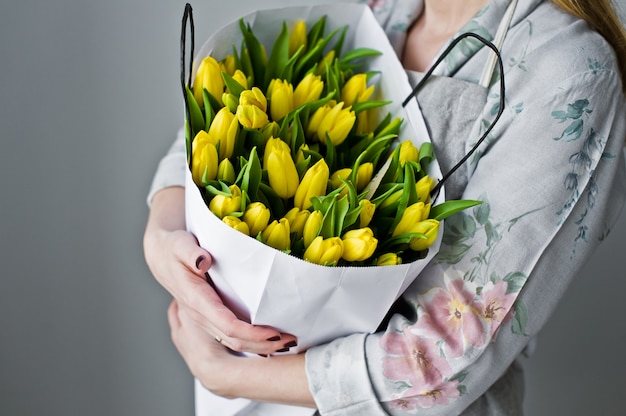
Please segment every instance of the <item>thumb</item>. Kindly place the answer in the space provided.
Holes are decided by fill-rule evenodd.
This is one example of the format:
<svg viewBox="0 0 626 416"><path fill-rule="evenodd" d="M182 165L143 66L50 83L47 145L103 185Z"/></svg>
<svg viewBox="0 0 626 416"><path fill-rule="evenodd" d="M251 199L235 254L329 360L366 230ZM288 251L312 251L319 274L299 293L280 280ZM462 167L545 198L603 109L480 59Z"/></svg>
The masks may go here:
<svg viewBox="0 0 626 416"><path fill-rule="evenodd" d="M190 270L196 274L198 274L204 278L205 275L208 271L212 264L212 258L209 252L201 247L198 243L195 237L192 234L186 233L176 242L175 249L177 255L186 266Z"/></svg>

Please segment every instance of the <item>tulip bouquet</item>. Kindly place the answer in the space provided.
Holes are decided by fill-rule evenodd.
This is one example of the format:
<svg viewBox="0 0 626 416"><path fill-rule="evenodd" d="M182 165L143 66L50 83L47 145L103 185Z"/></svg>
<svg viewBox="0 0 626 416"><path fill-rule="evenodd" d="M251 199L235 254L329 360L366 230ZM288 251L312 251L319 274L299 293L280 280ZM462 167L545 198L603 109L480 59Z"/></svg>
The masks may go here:
<svg viewBox="0 0 626 416"><path fill-rule="evenodd" d="M441 219L477 203L473 201L444 201L444 191L434 180L440 173L426 129L414 99L405 107L399 105L411 91L405 72L370 10L363 5L345 4L321 7L294 7L253 13L221 29L207 41L195 59L192 76L185 89L188 163L186 194L187 227L215 258L210 274L224 301L242 317L256 324L270 325L298 336L300 349L353 332L374 330L394 302L436 253L441 239Z"/></svg>
<svg viewBox="0 0 626 416"><path fill-rule="evenodd" d="M395 265L422 257L438 236L440 220L463 208L473 205L475 201L447 201L431 208L430 194L435 182L428 172L428 164L433 160L432 145L426 141L418 149L408 137L389 155L403 120L382 110L388 101L374 99L376 77L385 76L374 71L362 72L369 58L381 55L377 49L361 47L342 54L342 47L348 27L344 26L325 33L327 16L323 15L308 28L304 20L296 20L290 29L284 20L268 55L265 48L248 24L239 22L243 40L243 47L219 59L211 55L202 58L197 68L193 84L187 91L190 121L187 136L191 175L209 209L227 225L276 249L313 263L328 266Z"/></svg>
<svg viewBox="0 0 626 416"><path fill-rule="evenodd" d="M354 332L374 332L392 305L437 253L442 235L441 220L478 202L474 201L445 201L445 189L434 180L441 174L416 100L401 104L412 91L406 73L370 9L364 5L346 3L333 5L260 10L222 28L210 37L195 57L192 73L185 87L188 168L186 174L186 227L213 256L210 277L225 303L242 318L259 325L267 325L298 336L298 345L292 353ZM235 401L223 401L197 386L197 409L209 402L212 413L235 414ZM301 414L290 408L285 414Z"/></svg>

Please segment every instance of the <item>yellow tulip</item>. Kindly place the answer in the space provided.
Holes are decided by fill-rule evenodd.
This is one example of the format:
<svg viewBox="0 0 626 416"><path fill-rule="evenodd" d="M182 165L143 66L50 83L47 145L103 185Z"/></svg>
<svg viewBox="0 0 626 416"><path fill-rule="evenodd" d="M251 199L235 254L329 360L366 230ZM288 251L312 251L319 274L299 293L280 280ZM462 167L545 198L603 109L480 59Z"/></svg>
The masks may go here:
<svg viewBox="0 0 626 416"><path fill-rule="evenodd" d="M288 81L280 79L273 79L268 86L268 96L270 99L270 115L274 121L278 121L288 113L294 109L294 97L293 86Z"/></svg>
<svg viewBox="0 0 626 416"><path fill-rule="evenodd" d="M226 92L225 91L222 95L222 99L223 105L229 109L232 114L236 113L239 103L239 101L237 97L233 94Z"/></svg>
<svg viewBox="0 0 626 416"><path fill-rule="evenodd" d="M364 73L360 73L352 76L344 85L341 91L341 100L348 106L350 106L357 102L363 102L368 100L372 95L374 91L374 86L367 87L367 75Z"/></svg>
<svg viewBox="0 0 626 416"><path fill-rule="evenodd" d="M356 115L349 107L344 109L342 101L330 109L329 109L324 106L317 110L314 114L311 119L315 119L317 113L321 111L323 116L317 128L316 132L318 140L323 144L325 144L327 135L334 146L337 146L345 140L353 127L356 120Z"/></svg>
<svg viewBox="0 0 626 416"><path fill-rule="evenodd" d="M321 159L307 170L302 179L296 191L293 205L301 209L308 209L312 204L311 199L312 197L325 195L329 177L329 169L324 159Z"/></svg>
<svg viewBox="0 0 626 416"><path fill-rule="evenodd" d="M247 235L250 235L250 233L248 225L240 219L236 217L232 216L225 216L222 220L225 224L234 229Z"/></svg>
<svg viewBox="0 0 626 416"><path fill-rule="evenodd" d="M209 135L219 140L219 147L220 159L229 158L232 156L234 149L239 129L239 125L236 116L226 107L222 107L216 114L209 128Z"/></svg>
<svg viewBox="0 0 626 416"><path fill-rule="evenodd" d="M323 217L323 212L315 210L308 217L305 223L303 230L303 234L304 244L305 248L309 246L313 240L317 237L320 231L322 225Z"/></svg>
<svg viewBox="0 0 626 416"><path fill-rule="evenodd" d="M268 117L266 113L258 107L253 105L242 105L240 104L237 108L236 116L240 124L245 127L251 129L258 129L263 127L268 124Z"/></svg>
<svg viewBox="0 0 626 416"><path fill-rule="evenodd" d="M232 75L232 78L241 85L244 89L248 89L248 80L246 76L241 70L237 69Z"/></svg>
<svg viewBox="0 0 626 416"><path fill-rule="evenodd" d="M430 200L430 193L434 186L434 179L428 176L424 176L416 182L416 192L418 196L418 201L426 203Z"/></svg>
<svg viewBox="0 0 626 416"><path fill-rule="evenodd" d="M370 126L370 111L366 110L362 110L357 116L357 122L356 132L359 134L366 134L372 132L372 128Z"/></svg>
<svg viewBox="0 0 626 416"><path fill-rule="evenodd" d="M419 152L417 148L413 144L411 140L406 140L401 143L399 153L399 160L401 167L404 167L406 161L417 162L419 159Z"/></svg>
<svg viewBox="0 0 626 416"><path fill-rule="evenodd" d="M322 236L317 236L312 242L305 251L303 256L304 260L313 263L328 266L334 266L341 259L343 252L343 241L338 237L332 237L324 240Z"/></svg>
<svg viewBox="0 0 626 416"><path fill-rule="evenodd" d="M316 73L317 75L321 75L326 73L326 65L330 66L332 65L335 58L335 53L334 49L328 52L320 61L316 69Z"/></svg>
<svg viewBox="0 0 626 416"><path fill-rule="evenodd" d="M302 210L297 207L294 207L285 214L284 218L288 220L290 224L291 232L296 234L296 241L303 237L303 233L305 225L311 213L310 211L306 210Z"/></svg>
<svg viewBox="0 0 626 416"><path fill-rule="evenodd" d="M343 246L343 251L342 258L349 262L358 261L363 261L372 256L377 246L378 240L374 237L373 232L369 227L351 230L347 232L342 236Z"/></svg>
<svg viewBox="0 0 626 416"><path fill-rule="evenodd" d="M222 95L225 85L221 74L222 70L219 63L211 56L207 56L200 63L196 72L196 76L193 83L193 92L195 100L201 105L203 102L203 89L205 89L221 104Z"/></svg>
<svg viewBox="0 0 626 416"><path fill-rule="evenodd" d="M266 227L262 232L262 238L265 243L266 244L278 250L288 250L290 247L290 228L289 221L283 218L278 221L276 219Z"/></svg>
<svg viewBox="0 0 626 416"><path fill-rule="evenodd" d="M222 71L232 76L234 74L235 70L235 60L234 55L230 54L220 61L220 65L222 69Z"/></svg>
<svg viewBox="0 0 626 416"><path fill-rule="evenodd" d="M349 168L343 168L336 171L331 175L330 180L331 185L333 189L337 189L343 186L344 184L341 179L346 180L348 179L353 169Z"/></svg>
<svg viewBox="0 0 626 416"><path fill-rule="evenodd" d="M253 105L265 112L267 111L267 99L261 90L257 87L253 87L252 89L242 91L239 98L239 103L242 105Z"/></svg>
<svg viewBox="0 0 626 416"><path fill-rule="evenodd" d="M372 178L373 172L373 163L367 162L360 165L357 170L357 182L356 187L359 192L366 187L370 182Z"/></svg>
<svg viewBox="0 0 626 416"><path fill-rule="evenodd" d="M290 57L301 47L306 48L307 42L306 21L300 20L294 26L289 38L288 51Z"/></svg>
<svg viewBox="0 0 626 416"><path fill-rule="evenodd" d="M298 163L302 162L306 159L305 152L303 151L307 151L309 150L309 146L305 143L301 145L297 153L296 158L296 163Z"/></svg>
<svg viewBox="0 0 626 416"><path fill-rule="evenodd" d="M396 205L402 196L403 192L403 190L401 189L397 191L386 197L383 201L379 203L379 209L384 209L393 206L395 203Z"/></svg>
<svg viewBox="0 0 626 416"><path fill-rule="evenodd" d="M231 196L215 195L209 203L209 207L210 211L220 218L223 218L235 212L240 212L241 208L241 201L242 197L240 188L236 185L229 186Z"/></svg>
<svg viewBox="0 0 626 416"><path fill-rule="evenodd" d="M236 178L234 167L229 159L223 159L219 164L218 168L217 177L220 181L230 184L234 183Z"/></svg>
<svg viewBox="0 0 626 416"><path fill-rule="evenodd" d="M427 219L430 212L430 204L425 204L422 202L417 202L406 208L399 222L393 231L392 236L396 236L402 234L416 232L414 228L417 224Z"/></svg>
<svg viewBox="0 0 626 416"><path fill-rule="evenodd" d="M194 138L192 146L192 164L191 169L193 181L199 186L206 186L207 182L216 178L218 170L218 154L215 146L212 141L212 139L206 131L202 130Z"/></svg>
<svg viewBox="0 0 626 416"><path fill-rule="evenodd" d="M249 235L255 237L262 231L266 228L269 222L270 216L270 211L263 203L259 202L252 202L247 206L243 216L243 221L248 225L249 229Z"/></svg>
<svg viewBox="0 0 626 416"><path fill-rule="evenodd" d="M261 133L266 143L271 137L278 137L278 135L280 131L280 126L277 122L273 121L268 123L261 129Z"/></svg>
<svg viewBox="0 0 626 416"><path fill-rule="evenodd" d="M426 249L432 245L436 239L438 235L439 225L439 221L434 219L427 219L418 223L413 227L412 232L424 234L427 238L413 238L409 244L411 249L415 251L421 251Z"/></svg>
<svg viewBox="0 0 626 416"><path fill-rule="evenodd" d="M402 264L402 259L395 253L385 253L378 257L376 263L377 266L381 266L396 265Z"/></svg>
<svg viewBox="0 0 626 416"><path fill-rule="evenodd" d="M368 226L372 219L374 215L376 208L375 204L373 204L370 200L364 199L359 202L361 209L359 216L359 226L362 228Z"/></svg>
<svg viewBox="0 0 626 416"><path fill-rule="evenodd" d="M315 101L319 99L324 87L324 84L320 76L309 73L300 81L294 91L294 107L298 107L303 104Z"/></svg>
<svg viewBox="0 0 626 416"><path fill-rule="evenodd" d="M299 184L299 178L298 173L291 155L289 146L279 138L269 138L264 155L264 166L268 173L269 185L279 197L286 199L295 195Z"/></svg>

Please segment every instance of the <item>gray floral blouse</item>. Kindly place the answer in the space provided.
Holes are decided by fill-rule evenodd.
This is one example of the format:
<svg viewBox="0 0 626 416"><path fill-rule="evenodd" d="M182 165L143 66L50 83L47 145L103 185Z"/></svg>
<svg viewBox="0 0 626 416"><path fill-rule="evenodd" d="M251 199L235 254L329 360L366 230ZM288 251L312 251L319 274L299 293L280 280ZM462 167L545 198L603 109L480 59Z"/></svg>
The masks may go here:
<svg viewBox="0 0 626 416"><path fill-rule="evenodd" d="M609 233L620 212L626 195L626 180L622 148L626 134L626 108L615 57L607 42L581 21L560 11L547 0L520 0L501 51L505 66L506 104L503 115L476 154L454 175L461 175L459 193L448 197L480 199L484 204L446 219L443 244L439 253L403 296L409 312L394 315L383 331L373 334L355 334L306 351L306 367L312 392L321 415L516 415L521 406L514 376L516 358L546 322L567 287L590 254ZM374 0L369 3L397 51L401 51L409 24L422 12L423 0ZM488 49L470 41L463 44L438 67L438 75L476 83L486 62ZM180 138L160 164L150 195L163 187L183 185L184 149ZM459 33L471 31L492 40L510 1L492 0ZM495 117L499 107L499 80L496 72L485 106L463 145L468 149Z"/></svg>

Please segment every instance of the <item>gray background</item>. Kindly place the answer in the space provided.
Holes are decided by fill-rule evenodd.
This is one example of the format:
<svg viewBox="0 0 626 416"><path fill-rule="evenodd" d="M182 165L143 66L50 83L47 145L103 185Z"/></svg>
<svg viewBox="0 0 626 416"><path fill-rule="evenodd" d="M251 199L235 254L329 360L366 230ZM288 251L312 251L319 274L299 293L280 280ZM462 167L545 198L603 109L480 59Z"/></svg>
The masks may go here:
<svg viewBox="0 0 626 416"><path fill-rule="evenodd" d="M192 379L171 343L165 315L170 296L151 278L142 256L142 235L147 213L145 197L158 158L164 153L181 119L182 102L179 90L179 33L184 1L153 2L146 0L22 0L0 3L0 263L3 269L0 296L0 415L96 415L192 415ZM544 331L536 354L527 364L527 409L529 415L622 415L626 385L625 325L623 319L626 288L626 257L620 244L626 237L624 217L572 287ZM216 27L256 8L306 3L281 0L215 2L194 1L198 40L206 39Z"/></svg>

